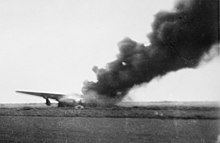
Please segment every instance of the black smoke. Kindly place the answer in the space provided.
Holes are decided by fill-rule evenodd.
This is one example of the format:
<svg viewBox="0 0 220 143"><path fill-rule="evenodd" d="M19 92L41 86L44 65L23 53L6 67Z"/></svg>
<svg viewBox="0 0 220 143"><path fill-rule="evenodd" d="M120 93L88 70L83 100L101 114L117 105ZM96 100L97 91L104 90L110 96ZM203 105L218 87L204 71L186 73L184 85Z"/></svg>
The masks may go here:
<svg viewBox="0 0 220 143"><path fill-rule="evenodd" d="M120 99L126 95L130 88L138 84L145 82L150 82L155 77L162 76L171 71L175 71L182 68L191 67L196 67L204 53L208 52L213 44L219 43L218 26L218 10L219 0L182 0L177 3L173 11L169 12L160 12L155 15L155 19L152 25L153 32L148 35L151 44L148 46L143 45L145 44L138 43L128 38L126 38L119 43L119 53L116 60L107 64L105 69L94 67L93 70L97 76L97 82L85 82L84 86L82 90L84 94L88 94L90 91L94 92L101 97L115 98Z"/></svg>

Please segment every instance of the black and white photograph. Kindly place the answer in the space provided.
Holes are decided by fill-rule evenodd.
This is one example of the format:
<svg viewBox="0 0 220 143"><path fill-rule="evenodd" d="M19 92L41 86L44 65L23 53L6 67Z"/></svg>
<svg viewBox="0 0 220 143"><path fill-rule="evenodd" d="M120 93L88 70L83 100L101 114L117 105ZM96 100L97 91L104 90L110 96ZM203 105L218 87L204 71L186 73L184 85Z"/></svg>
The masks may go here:
<svg viewBox="0 0 220 143"><path fill-rule="evenodd" d="M220 0L0 0L0 143L220 143L220 17Z"/></svg>

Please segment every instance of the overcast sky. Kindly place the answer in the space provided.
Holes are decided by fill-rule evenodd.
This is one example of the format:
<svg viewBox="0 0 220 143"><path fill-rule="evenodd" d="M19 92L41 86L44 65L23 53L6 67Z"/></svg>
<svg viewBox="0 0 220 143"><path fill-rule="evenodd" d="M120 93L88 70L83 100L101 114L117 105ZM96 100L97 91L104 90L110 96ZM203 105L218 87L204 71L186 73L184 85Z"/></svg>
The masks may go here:
<svg viewBox="0 0 220 143"><path fill-rule="evenodd" d="M107 63L115 59L118 52L117 42L127 37L142 43L148 44L148 40L146 36L151 30L151 24L153 20L153 16L160 10L170 10L174 4L174 0L76 0L1 0L0 5L0 103L45 102L40 98L15 93L15 90L23 90L62 93L81 93L82 84L84 80L96 80L95 75L91 70L94 65L102 67ZM174 101L178 100L182 101L199 100L219 100L220 90L220 76L217 74L220 73L220 58L218 56L208 63L204 63L196 69L185 69L175 72L170 73L162 78L157 78L147 85L142 85L142 87L136 87L129 94L130 99L137 101L159 101L170 100Z"/></svg>

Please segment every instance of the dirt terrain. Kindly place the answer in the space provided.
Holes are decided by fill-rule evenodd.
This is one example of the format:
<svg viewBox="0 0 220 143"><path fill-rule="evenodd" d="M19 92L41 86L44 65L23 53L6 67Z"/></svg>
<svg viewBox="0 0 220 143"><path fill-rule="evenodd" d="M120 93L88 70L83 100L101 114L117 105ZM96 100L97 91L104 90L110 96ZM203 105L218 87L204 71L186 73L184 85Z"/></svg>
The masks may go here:
<svg viewBox="0 0 220 143"><path fill-rule="evenodd" d="M13 107L8 108L2 107L0 111L0 142L22 142L20 143L29 142L47 142L56 143L65 142L70 143L74 142L79 143L96 142L119 143L117 142L128 143L142 143L146 142L153 143L217 143L217 139L220 134L220 109L216 106L168 106L159 106L154 104L154 105L138 107L137 106L127 107L116 106L108 107L87 107L81 110L74 110L74 108L40 107L33 106Z"/></svg>
<svg viewBox="0 0 220 143"><path fill-rule="evenodd" d="M25 105L21 105L7 106L8 107L2 106L0 109L0 116L32 116L55 117L90 117L103 118L107 117L116 118L143 118L166 119L220 119L220 107L216 105L201 106L199 105L188 105L188 106L176 104L150 104L146 106L138 106L134 105L126 104L122 106L87 106L83 109L74 109L74 107L67 107L57 108L55 104L51 107L43 106L36 104L29 104Z"/></svg>

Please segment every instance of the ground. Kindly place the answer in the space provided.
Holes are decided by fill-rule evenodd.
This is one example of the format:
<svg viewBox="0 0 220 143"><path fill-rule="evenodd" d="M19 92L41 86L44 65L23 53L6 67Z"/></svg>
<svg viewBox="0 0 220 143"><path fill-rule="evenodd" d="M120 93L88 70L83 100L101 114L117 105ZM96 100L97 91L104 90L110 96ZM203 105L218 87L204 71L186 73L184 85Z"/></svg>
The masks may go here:
<svg viewBox="0 0 220 143"><path fill-rule="evenodd" d="M65 143L104 143L102 142L111 143L142 143L146 142L153 143L217 143L217 139L220 134L220 113L219 107L211 106L213 107L195 107L189 106L185 107L181 106L162 106L132 107L92 107L81 110L75 110L72 108L58 108L54 107L50 108L30 107L26 106L26 107L1 108L0 113L0 142L18 142L22 143L29 142L36 143L34 142Z"/></svg>

